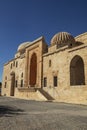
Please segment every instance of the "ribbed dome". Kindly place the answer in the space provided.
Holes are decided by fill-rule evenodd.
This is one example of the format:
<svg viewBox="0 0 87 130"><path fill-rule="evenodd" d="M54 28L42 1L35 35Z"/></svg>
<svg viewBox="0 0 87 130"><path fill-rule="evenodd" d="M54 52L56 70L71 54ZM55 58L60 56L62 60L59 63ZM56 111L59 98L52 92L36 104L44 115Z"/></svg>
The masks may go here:
<svg viewBox="0 0 87 130"><path fill-rule="evenodd" d="M56 34L55 34L51 40L51 45L60 44L64 43L64 44L69 42L73 42L71 43L75 42L75 41L74 37L70 34L66 32L61 32Z"/></svg>
<svg viewBox="0 0 87 130"><path fill-rule="evenodd" d="M21 50L25 49L25 47L29 44L31 43L29 42L25 42L21 44L18 46L18 47L17 51L21 51Z"/></svg>

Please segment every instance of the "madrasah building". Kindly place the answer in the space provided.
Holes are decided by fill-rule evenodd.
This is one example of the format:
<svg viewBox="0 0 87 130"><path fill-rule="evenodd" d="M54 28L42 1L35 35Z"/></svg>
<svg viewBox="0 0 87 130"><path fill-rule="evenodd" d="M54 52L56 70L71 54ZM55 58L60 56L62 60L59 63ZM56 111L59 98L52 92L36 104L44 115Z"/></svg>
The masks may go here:
<svg viewBox="0 0 87 130"><path fill-rule="evenodd" d="M62 102L76 103L80 103L87 104L87 32L82 34L75 37L74 37L70 34L66 32L60 32L56 34L52 37L49 47L45 41L44 37L41 37L31 42L25 42L19 45L19 46L15 55L13 59L9 61L4 65L3 72L2 94L4 96L12 96L14 97L27 99L34 100L52 100Z"/></svg>

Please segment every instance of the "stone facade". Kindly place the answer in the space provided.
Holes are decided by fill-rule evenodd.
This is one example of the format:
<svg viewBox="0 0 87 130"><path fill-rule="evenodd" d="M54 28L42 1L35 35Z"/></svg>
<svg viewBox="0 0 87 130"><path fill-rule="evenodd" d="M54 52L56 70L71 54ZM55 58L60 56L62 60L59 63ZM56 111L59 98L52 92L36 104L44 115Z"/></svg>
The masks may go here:
<svg viewBox="0 0 87 130"><path fill-rule="evenodd" d="M45 41L44 37L41 37L32 42L28 42L24 43L19 46L16 55L15 53L15 58L4 65L3 74L3 76L2 95L8 96L12 96L20 98L25 98L39 100L47 100L47 99L51 100L52 98L56 100L55 101L76 103L87 104L87 52L87 33L84 33L74 38L72 35L66 32L62 32L57 34L52 38L50 46L47 45Z"/></svg>

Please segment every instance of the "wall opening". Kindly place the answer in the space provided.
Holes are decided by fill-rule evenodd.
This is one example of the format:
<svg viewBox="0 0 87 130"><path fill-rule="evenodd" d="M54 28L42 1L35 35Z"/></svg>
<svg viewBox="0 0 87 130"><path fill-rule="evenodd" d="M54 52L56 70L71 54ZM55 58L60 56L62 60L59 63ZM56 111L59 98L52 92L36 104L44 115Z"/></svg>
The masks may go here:
<svg viewBox="0 0 87 130"><path fill-rule="evenodd" d="M83 60L80 56L76 56L71 60L70 67L70 85L85 85L85 79L84 68L84 64Z"/></svg>

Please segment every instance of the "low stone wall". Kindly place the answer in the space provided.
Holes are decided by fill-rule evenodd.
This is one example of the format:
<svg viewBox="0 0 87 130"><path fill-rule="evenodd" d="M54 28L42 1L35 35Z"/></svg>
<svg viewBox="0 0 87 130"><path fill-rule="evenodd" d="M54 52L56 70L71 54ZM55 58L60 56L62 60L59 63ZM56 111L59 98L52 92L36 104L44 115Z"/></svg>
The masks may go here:
<svg viewBox="0 0 87 130"><path fill-rule="evenodd" d="M86 104L87 106L87 86L82 85L80 86L72 86L65 89L61 89L59 90L56 88L49 88L51 89L45 88L45 92L46 90L51 96L55 98L55 101L62 102L71 103L82 104Z"/></svg>
<svg viewBox="0 0 87 130"><path fill-rule="evenodd" d="M42 101L46 101L47 100L38 90L36 91L21 91L17 89L15 91L15 97L25 99L33 100L37 100L40 101L38 100Z"/></svg>

